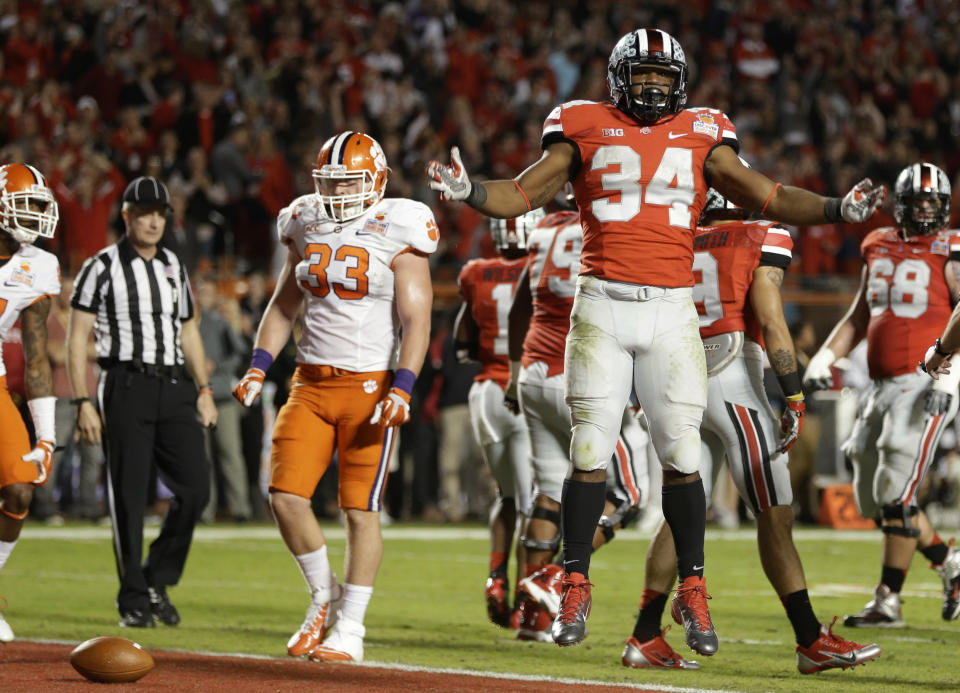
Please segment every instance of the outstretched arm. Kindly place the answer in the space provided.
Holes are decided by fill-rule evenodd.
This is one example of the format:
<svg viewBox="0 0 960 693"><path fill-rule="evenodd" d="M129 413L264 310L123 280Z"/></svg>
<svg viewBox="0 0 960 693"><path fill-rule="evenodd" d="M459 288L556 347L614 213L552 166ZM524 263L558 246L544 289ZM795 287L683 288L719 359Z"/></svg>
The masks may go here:
<svg viewBox="0 0 960 693"><path fill-rule="evenodd" d="M530 166L514 179L479 182L472 182L463 165L457 147L451 148L451 165L445 165L437 161L428 162L427 171L431 188L440 191L444 198L463 201L484 214L496 218L513 218L533 209L541 207L552 199L569 179L574 156L574 146L568 142L561 141L549 145L539 160Z"/></svg>
<svg viewBox="0 0 960 693"><path fill-rule="evenodd" d="M712 151L705 163L709 184L724 196L745 209L758 212L765 218L795 225L805 225L846 221L853 223L866 221L883 202L885 191L883 185L875 185L868 179L862 180L841 199L822 196L801 188L776 183L758 171L745 167L734 150L730 146L720 145Z"/></svg>

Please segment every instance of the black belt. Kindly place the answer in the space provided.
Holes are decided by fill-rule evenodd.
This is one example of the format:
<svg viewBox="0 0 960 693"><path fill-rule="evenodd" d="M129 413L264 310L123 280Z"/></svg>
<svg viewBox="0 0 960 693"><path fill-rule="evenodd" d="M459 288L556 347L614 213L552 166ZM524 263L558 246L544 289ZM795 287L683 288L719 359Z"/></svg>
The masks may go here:
<svg viewBox="0 0 960 693"><path fill-rule="evenodd" d="M107 358L98 358L97 362L100 367L105 370L116 368L121 368L128 371L143 374L148 376L175 380L183 378L186 374L186 368L182 365L161 365L145 363L138 359L134 359L129 361L123 361Z"/></svg>

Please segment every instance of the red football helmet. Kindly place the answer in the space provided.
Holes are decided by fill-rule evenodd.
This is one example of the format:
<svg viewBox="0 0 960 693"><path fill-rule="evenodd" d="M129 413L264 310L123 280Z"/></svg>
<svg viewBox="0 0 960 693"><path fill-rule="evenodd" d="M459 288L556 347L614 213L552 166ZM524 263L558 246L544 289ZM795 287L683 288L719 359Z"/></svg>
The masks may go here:
<svg viewBox="0 0 960 693"><path fill-rule="evenodd" d="M529 235L546 214L543 208L537 208L516 218L502 219L490 218L490 228L494 245L499 250L526 250Z"/></svg>
<svg viewBox="0 0 960 693"><path fill-rule="evenodd" d="M17 163L0 166L0 226L20 243L33 243L37 237L53 238L59 218L59 210L52 191L48 186L43 175L33 166Z"/></svg>
<svg viewBox="0 0 960 693"><path fill-rule="evenodd" d="M346 221L359 216L382 199L385 192L389 171L384 153L379 143L368 134L346 131L330 138L323 145L317 157L317 168L312 171L316 192L328 216L337 221ZM354 181L361 183L359 192L337 192L344 182L349 183Z"/></svg>

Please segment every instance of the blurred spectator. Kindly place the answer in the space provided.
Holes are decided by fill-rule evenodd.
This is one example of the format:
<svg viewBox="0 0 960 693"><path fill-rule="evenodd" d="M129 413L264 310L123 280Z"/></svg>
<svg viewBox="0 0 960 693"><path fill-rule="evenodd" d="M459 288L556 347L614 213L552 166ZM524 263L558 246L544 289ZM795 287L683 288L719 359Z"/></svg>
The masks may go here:
<svg viewBox="0 0 960 693"><path fill-rule="evenodd" d="M230 394L239 371L250 354L246 344L222 312L221 305L226 299L218 295L216 284L207 277L196 282L195 291L200 314L199 330L206 354L209 379L219 415L217 426L205 429L207 455L211 462L211 481L210 498L201 518L206 524L216 520L219 505L224 505L229 517L235 521L246 522L251 518L251 512L246 468L242 454L240 425L242 405Z"/></svg>

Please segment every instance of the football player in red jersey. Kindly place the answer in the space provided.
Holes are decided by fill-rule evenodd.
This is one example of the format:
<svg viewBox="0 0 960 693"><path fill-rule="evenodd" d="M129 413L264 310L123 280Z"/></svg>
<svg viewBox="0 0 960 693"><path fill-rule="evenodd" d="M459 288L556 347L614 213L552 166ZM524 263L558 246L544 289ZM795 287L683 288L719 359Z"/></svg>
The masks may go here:
<svg viewBox="0 0 960 693"><path fill-rule="evenodd" d="M915 550L919 550L939 573L944 585L943 619L951 620L960 615L960 548L944 544L917 503L917 489L934 457L942 431L957 413L960 369L941 374L933 381L918 370L918 360L930 344L936 344L926 358L926 369L934 373L959 342L948 328L945 339L939 338L960 298L960 236L947 230L950 214L951 186L945 173L930 163L915 163L902 169L895 184L895 227L879 228L867 235L860 248L865 260L861 284L853 304L811 360L803 379L808 390L832 385L830 367L835 360L848 354L863 338L867 338L867 360L872 384L862 397L857 420L843 448L854 464L854 497L862 516L880 521L883 538L882 572L872 600L857 614L845 617L844 624L850 627L902 627L901 590Z"/></svg>
<svg viewBox="0 0 960 693"><path fill-rule="evenodd" d="M14 163L0 166L0 319L0 342L4 341L19 319L25 363L24 381L36 439L32 450L28 432L17 407L7 389L6 368L0 356L0 571L9 558L19 538L24 521L28 514L35 486L41 486L48 482L55 445L55 402L50 361L47 351L47 320L52 297L59 295L61 284L59 263L55 255L34 245L38 238L53 238L60 212L52 191L43 175L32 165ZM11 628L0 613L0 643L15 639Z"/></svg>
<svg viewBox="0 0 960 693"><path fill-rule="evenodd" d="M507 566L513 534L519 518L522 526L531 502L532 484L529 437L523 417L503 406L504 392L509 376L509 364L507 342L508 316L517 282L526 263L528 234L543 216L543 212L537 210L509 220L492 219L490 226L499 257L472 260L462 268L458 280L463 302L454 325L455 347L460 361L479 361L481 368L470 390L468 400L474 436L498 488L498 497L489 517L491 538L490 571L485 590L488 614L492 622L503 627L509 627L511 612L508 600ZM517 580L521 577L525 560L522 542L517 544Z"/></svg>
<svg viewBox="0 0 960 693"><path fill-rule="evenodd" d="M530 433L535 495L530 521L522 539L527 551L525 578L518 583L518 639L552 642L551 623L558 611L563 568L552 562L560 543L560 505L563 483L569 469L570 411L564 400L564 352L580 261L582 230L577 213L567 210L546 216L528 237L529 259L519 281L510 312L509 340L511 375L506 391L513 407L520 405ZM648 435L639 422L634 407L627 407L623 412L619 436L611 463L607 467L607 489L603 514L594 533L594 550L613 539L617 530L629 524L639 513L640 505L648 500L647 453Z"/></svg>
<svg viewBox="0 0 960 693"><path fill-rule="evenodd" d="M798 438L803 423L804 399L792 340L783 312L779 288L792 257L792 239L787 229L767 221L745 221L745 213L711 190L694 243L694 270L699 278L694 290L707 362L708 398L701 435L718 463L725 458L741 497L756 517L759 553L764 571L782 602L795 632L798 668L805 674L836 667L846 668L878 657L881 650L875 645L861 645L833 636L831 627L822 627L810 604L802 564L792 539L792 495L786 452ZM626 643L621 660L626 667L699 668L698 663L685 660L666 643L660 625L668 591L673 584L675 559L670 529L664 523L648 549L643 597L634 631ZM779 424L766 398L763 382L763 354L764 348L788 403Z"/></svg>
<svg viewBox="0 0 960 693"><path fill-rule="evenodd" d="M681 45L663 30L639 29L622 36L610 55L607 74L610 102L571 101L555 108L545 121L541 143L543 156L514 179L472 183L455 148L449 166L433 160L426 168L433 188L492 217L514 217L551 200L567 180L572 181L584 231L581 269L566 347L566 395L573 421L572 472L563 494L564 596L553 634L558 645L581 643L590 606L589 559L593 533L603 508L605 468L616 442L619 420L632 386L642 402L655 448L664 468L662 509L676 541L680 582L676 597L690 647L711 656L719 646L706 603L703 544L706 503L700 475L700 424L706 401L706 369L691 292L694 231L710 185L745 209L761 211L767 218L799 225L841 221L864 222L882 201L884 189L864 179L843 198L829 198L773 181L740 163L735 127L721 111L704 108L686 109L687 66Z"/></svg>

